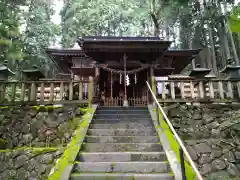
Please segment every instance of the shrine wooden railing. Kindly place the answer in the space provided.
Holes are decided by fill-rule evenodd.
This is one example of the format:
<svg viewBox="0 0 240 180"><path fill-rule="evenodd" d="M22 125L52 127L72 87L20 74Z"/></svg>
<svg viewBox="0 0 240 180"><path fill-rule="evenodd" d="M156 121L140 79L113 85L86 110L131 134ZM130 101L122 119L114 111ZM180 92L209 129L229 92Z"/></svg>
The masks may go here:
<svg viewBox="0 0 240 180"><path fill-rule="evenodd" d="M0 81L0 105L26 104L36 105L41 104L48 104L81 103L87 103L91 104L92 100L93 86L93 81L92 77L87 81L72 81L60 80L36 81L14 82L10 82Z"/></svg>
<svg viewBox="0 0 240 180"><path fill-rule="evenodd" d="M107 97L104 99L104 103L103 105L108 107L117 106L123 106L124 97L116 97L110 98L112 97ZM148 99L143 97L130 97L132 98L127 98L129 106L142 107L147 105L148 103Z"/></svg>
<svg viewBox="0 0 240 180"><path fill-rule="evenodd" d="M157 86L157 93L156 91L157 97L159 102L221 102L240 102L240 79L238 80L227 80L216 79L212 80L176 80L158 81L156 82Z"/></svg>

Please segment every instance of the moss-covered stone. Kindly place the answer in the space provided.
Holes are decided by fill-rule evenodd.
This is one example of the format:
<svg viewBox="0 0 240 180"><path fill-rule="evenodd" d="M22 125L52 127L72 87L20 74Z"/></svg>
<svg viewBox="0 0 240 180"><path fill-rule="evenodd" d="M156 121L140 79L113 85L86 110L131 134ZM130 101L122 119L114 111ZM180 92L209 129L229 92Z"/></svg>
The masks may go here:
<svg viewBox="0 0 240 180"><path fill-rule="evenodd" d="M94 109L90 108L86 111L86 113L82 118L82 120L77 129L76 128L75 136L73 136L71 141L64 153L57 162L54 168L50 174L48 178L48 180L59 180L66 167L73 164L78 153L82 145L82 143L84 139L84 137L88 128L90 115L94 113Z"/></svg>
<svg viewBox="0 0 240 180"><path fill-rule="evenodd" d="M58 106L32 106L32 109L34 109L38 111L39 112L51 112L55 109L58 109L62 107Z"/></svg>
<svg viewBox="0 0 240 180"><path fill-rule="evenodd" d="M33 155L39 155L48 153L57 151L59 148L33 148L31 152Z"/></svg>
<svg viewBox="0 0 240 180"><path fill-rule="evenodd" d="M0 139L0 149L5 149L8 142L8 141L1 138Z"/></svg>
<svg viewBox="0 0 240 180"><path fill-rule="evenodd" d="M158 131L162 131L162 133L164 133L167 138L171 148L175 154L179 163L180 163L180 156L179 152L180 146L176 140L171 130L166 122L163 117L163 116L159 110L159 120L158 124L162 125L161 126L161 129L159 125L156 129ZM196 174L192 168L187 161L184 162L185 166L185 170L187 179L195 179L196 175Z"/></svg>

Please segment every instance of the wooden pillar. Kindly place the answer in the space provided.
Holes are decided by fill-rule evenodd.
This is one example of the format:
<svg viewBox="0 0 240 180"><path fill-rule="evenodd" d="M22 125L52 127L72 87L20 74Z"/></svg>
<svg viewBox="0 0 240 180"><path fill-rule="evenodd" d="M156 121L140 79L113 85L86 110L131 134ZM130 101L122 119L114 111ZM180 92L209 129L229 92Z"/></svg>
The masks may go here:
<svg viewBox="0 0 240 180"><path fill-rule="evenodd" d="M6 92L6 84L2 83L0 86L0 101L4 101Z"/></svg>
<svg viewBox="0 0 240 180"><path fill-rule="evenodd" d="M155 96L157 95L156 86L156 82L154 74L154 69L151 65L150 70L150 74L151 84L151 88ZM155 105L154 99L153 101L153 105Z"/></svg>
<svg viewBox="0 0 240 180"><path fill-rule="evenodd" d="M151 88L155 96L157 94L156 91L156 82L154 74L154 68L152 67L151 66L150 71L151 84Z"/></svg>
<svg viewBox="0 0 240 180"><path fill-rule="evenodd" d="M89 108L93 107L92 106L92 101L93 95L92 97L93 93L92 95L93 89L93 77L90 76L89 78L88 89L88 96Z"/></svg>
<svg viewBox="0 0 240 180"><path fill-rule="evenodd" d="M30 101L35 101L36 99L36 84L35 83L31 83L30 96Z"/></svg>
<svg viewBox="0 0 240 180"><path fill-rule="evenodd" d="M94 92L93 96L95 97L97 94L99 90L99 86L100 80L99 81L100 76L99 78L100 74L100 70L99 67L95 67L95 75L96 79L95 77L96 81L94 84L94 88L93 86L94 90Z"/></svg>
<svg viewBox="0 0 240 180"><path fill-rule="evenodd" d="M111 100L113 97L113 82L112 71L111 73L111 78L110 76L111 80L110 78L111 88Z"/></svg>
<svg viewBox="0 0 240 180"><path fill-rule="evenodd" d="M99 76L100 74L99 67L96 67L95 70L95 77Z"/></svg>
<svg viewBox="0 0 240 180"><path fill-rule="evenodd" d="M125 53L123 58L124 60L124 99L123 106L127 107L128 105L127 94L126 79L127 74L126 73L126 63L127 57Z"/></svg>

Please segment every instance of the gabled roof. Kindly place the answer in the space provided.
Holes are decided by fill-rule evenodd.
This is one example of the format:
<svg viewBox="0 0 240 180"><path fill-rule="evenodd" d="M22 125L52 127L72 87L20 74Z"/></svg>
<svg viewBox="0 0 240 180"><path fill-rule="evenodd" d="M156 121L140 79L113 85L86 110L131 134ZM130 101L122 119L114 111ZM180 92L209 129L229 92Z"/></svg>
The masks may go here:
<svg viewBox="0 0 240 180"><path fill-rule="evenodd" d="M50 48L45 51L51 56L54 61L56 65L66 73L69 71L70 65L72 62L70 57L77 57L88 58L97 62L102 63L106 61L119 61L123 59L123 55L126 54L127 56L127 61L137 61L143 63L150 63L155 62L157 58L161 57L158 63L163 64L167 61L171 62L170 68L174 68L174 73L180 73L197 55L200 51L200 49L194 50L167 50L171 43L171 41L165 41L157 37L120 37L86 36L82 38L78 38L79 49L74 48L70 49L58 49Z"/></svg>
<svg viewBox="0 0 240 180"><path fill-rule="evenodd" d="M90 41L97 42L119 42L117 41L126 42L157 42L162 41L160 42L165 42L172 43L169 41L165 41L158 37L139 37L123 36L83 36L85 37L80 37L78 38L78 42L83 40L85 42L92 42Z"/></svg>
<svg viewBox="0 0 240 180"><path fill-rule="evenodd" d="M183 69L189 64L190 64L193 59L198 55L201 50L202 49L196 49L194 50L169 50L164 52L162 57L158 63L161 64L167 61L171 61L171 67L173 67L176 69L172 72L175 74L180 74Z"/></svg>

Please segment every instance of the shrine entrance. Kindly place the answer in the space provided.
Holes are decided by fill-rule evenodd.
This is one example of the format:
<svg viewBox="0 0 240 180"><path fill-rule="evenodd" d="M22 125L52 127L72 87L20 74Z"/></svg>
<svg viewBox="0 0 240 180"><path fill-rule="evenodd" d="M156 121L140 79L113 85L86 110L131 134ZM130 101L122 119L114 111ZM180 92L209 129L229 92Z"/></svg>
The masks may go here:
<svg viewBox="0 0 240 180"><path fill-rule="evenodd" d="M125 91L124 80L125 82L124 76L124 72L123 74L121 70L116 70L116 71L110 68L100 68L100 79L99 88L101 96L101 105L104 106L124 106L124 96ZM128 106L134 106L138 107L145 106L148 104L148 97L146 83L148 75L148 68L146 67L140 71L136 71L136 73L134 73L134 71L129 70L126 72L131 72L126 75L126 91Z"/></svg>

